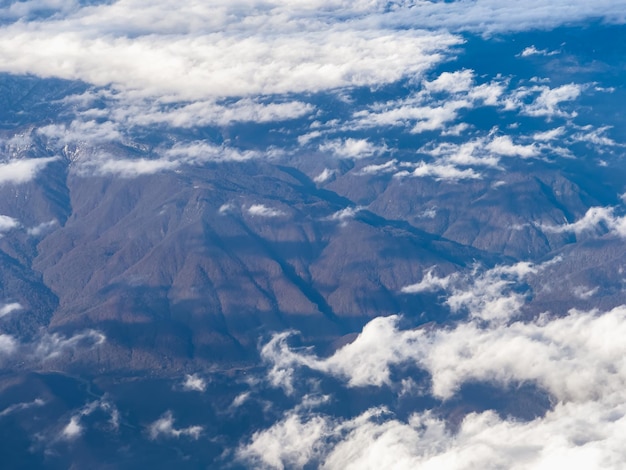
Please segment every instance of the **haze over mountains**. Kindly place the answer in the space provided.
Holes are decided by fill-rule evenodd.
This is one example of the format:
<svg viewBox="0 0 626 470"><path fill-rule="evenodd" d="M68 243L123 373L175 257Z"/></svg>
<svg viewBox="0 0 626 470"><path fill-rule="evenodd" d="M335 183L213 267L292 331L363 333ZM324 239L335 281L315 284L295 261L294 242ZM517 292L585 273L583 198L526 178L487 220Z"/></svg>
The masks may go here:
<svg viewBox="0 0 626 470"><path fill-rule="evenodd" d="M417 468L536 468L584 462L586 468L618 468L624 460L624 361L626 233L626 167L624 163L624 2L531 2L522 6L488 0L447 2L186 2L175 8L165 0L148 7L130 0L113 2L14 2L0 9L0 356L0 448L9 468L171 468Z"/></svg>

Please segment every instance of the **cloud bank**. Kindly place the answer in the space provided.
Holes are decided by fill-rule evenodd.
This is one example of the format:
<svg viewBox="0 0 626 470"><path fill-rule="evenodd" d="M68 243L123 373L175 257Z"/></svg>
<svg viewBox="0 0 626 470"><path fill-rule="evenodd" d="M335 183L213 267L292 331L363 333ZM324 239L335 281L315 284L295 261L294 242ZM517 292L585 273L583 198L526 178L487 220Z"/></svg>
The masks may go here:
<svg viewBox="0 0 626 470"><path fill-rule="evenodd" d="M575 309L560 317L546 313L527 319L516 318L511 312L520 312L526 300L519 290L525 281L539 272L546 265L518 264L485 270L475 270L466 276L438 278L428 272L421 284L411 289L415 293L441 287L449 292L445 303L453 310L462 305L469 313L448 326L404 329L399 316L376 318L366 325L354 341L327 357L320 357L307 350L289 348L287 342L290 333L277 334L261 351L270 366L270 381L298 397L308 385L297 377L304 368L341 380L347 388L369 387L388 387L393 393L427 395L443 403L454 398L465 384L484 383L505 390L514 390L521 384L534 384L551 398L549 407L544 414L525 419L501 415L495 410L467 413L457 426L450 426L445 417L434 409L417 409L404 419L385 406L373 407L352 417L340 418L326 412L296 408L288 411L275 424L254 434L237 449L237 456L241 461L269 468L285 468L309 465L327 469L360 468L452 468L456 469L595 468L619 469L626 457L624 434L626 427L626 364L625 360L626 306L621 306L607 311ZM423 386L405 388L406 380L421 380L401 373L407 363L428 373Z"/></svg>

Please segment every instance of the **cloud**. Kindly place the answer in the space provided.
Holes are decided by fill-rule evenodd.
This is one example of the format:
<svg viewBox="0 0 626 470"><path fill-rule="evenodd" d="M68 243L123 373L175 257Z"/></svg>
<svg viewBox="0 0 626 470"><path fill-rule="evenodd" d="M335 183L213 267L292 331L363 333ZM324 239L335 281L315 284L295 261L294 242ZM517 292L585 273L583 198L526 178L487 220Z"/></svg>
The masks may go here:
<svg viewBox="0 0 626 470"><path fill-rule="evenodd" d="M171 106L155 104L151 102L134 103L126 107L118 105L115 109L112 117L122 122L136 126L145 127L156 124L166 124L173 127L185 128L200 127L210 125L226 126L239 122L251 122L260 123L277 122L300 118L314 111L314 106L300 101L292 101L273 103L262 103L249 99L243 99L227 104L220 104L213 101L199 101Z"/></svg>
<svg viewBox="0 0 626 470"><path fill-rule="evenodd" d="M182 143L175 145L165 152L166 157L182 164L201 164L205 162L244 161L262 157L261 156L273 157L271 150L263 153L252 150L248 150L242 151L235 148L224 145L216 145L203 141L193 141L195 142Z"/></svg>
<svg viewBox="0 0 626 470"><path fill-rule="evenodd" d="M2 417L24 410L35 407L40 407L45 405L45 401L39 398L29 402L20 403L11 405L6 408L0 412L0 417Z"/></svg>
<svg viewBox="0 0 626 470"><path fill-rule="evenodd" d="M20 184L28 182L34 179L43 168L53 161L58 159L55 157L48 157L46 158L11 160L0 164L0 185L9 183L16 184Z"/></svg>
<svg viewBox="0 0 626 470"><path fill-rule="evenodd" d="M58 225L58 220L49 220L51 221L41 223L36 226L27 229L27 234L31 236L36 237L46 232L57 225Z"/></svg>
<svg viewBox="0 0 626 470"><path fill-rule="evenodd" d="M20 227L20 223L18 220L8 216L2 215L0 215L0 233L6 232L16 228Z"/></svg>
<svg viewBox="0 0 626 470"><path fill-rule="evenodd" d="M149 435L152 440L163 437L168 438L172 438L189 437L195 440L198 439L204 430L203 426L190 426L186 428L175 428L173 415L171 411L168 411L148 427L148 431Z"/></svg>
<svg viewBox="0 0 626 470"><path fill-rule="evenodd" d="M101 332L94 330L87 330L68 337L63 336L57 333L43 335L33 343L23 345L28 349L32 350L29 355L38 360L43 361L52 359L68 351L73 351L80 347L95 347L104 343L106 338Z"/></svg>
<svg viewBox="0 0 626 470"><path fill-rule="evenodd" d="M331 179L337 172L337 171L332 169L324 168L324 170L319 174L313 178L313 182L320 184L325 182Z"/></svg>
<svg viewBox="0 0 626 470"><path fill-rule="evenodd" d="M387 150L384 146L376 146L366 139L360 139L348 138L346 139L339 139L325 142L319 146L320 151L324 152L328 152L337 157L342 158L350 158L355 159L366 158L374 156L384 152Z"/></svg>
<svg viewBox="0 0 626 470"><path fill-rule="evenodd" d="M250 215L257 217L265 217L270 218L286 216L285 212L278 209L274 209L266 206L262 204L253 204L247 210Z"/></svg>
<svg viewBox="0 0 626 470"><path fill-rule="evenodd" d="M83 433L83 428L80 424L80 418L77 416L72 416L68 424L63 428L62 433L62 438L69 440L73 440L79 437Z"/></svg>
<svg viewBox="0 0 626 470"><path fill-rule="evenodd" d="M56 16L40 21L16 22L0 28L0 69L12 73L28 73L40 76L79 80L99 86L113 85L116 89L146 96L170 96L174 100L193 100L322 91L349 86L367 86L394 82L404 77L417 75L442 59L441 52L460 41L448 33L427 33L413 29L390 29L365 21L346 21L358 15L381 12L379 8L342 8L347 16L339 12L337 17L322 10L311 9L301 2L295 5L284 2L213 2L209 5L191 1L175 4L166 0L160 0L149 7L134 1L122 1L81 8L60 17Z"/></svg>
<svg viewBox="0 0 626 470"><path fill-rule="evenodd" d="M561 104L577 99L586 86L572 83L560 86L561 87L551 88L545 85L529 87L521 87L505 98L505 108L510 110L519 109L521 114L536 117L545 117L549 119L556 117L572 118L576 116L576 112L567 113L560 108Z"/></svg>
<svg viewBox="0 0 626 470"><path fill-rule="evenodd" d="M438 181L456 181L470 179L480 179L482 175L470 168L466 169L460 169L451 164L439 163L427 163L422 161L418 163L413 171L404 170L397 173L393 176L400 178L405 177L431 177Z"/></svg>
<svg viewBox="0 0 626 470"><path fill-rule="evenodd" d="M560 138L564 133L564 127L560 127L542 132L538 132L532 135L534 140L543 141L550 141Z"/></svg>
<svg viewBox="0 0 626 470"><path fill-rule="evenodd" d="M178 168L182 164L178 161L161 158L155 159L140 158L132 160L123 159L118 160L112 159L105 159L97 163L97 169L96 173L102 175L110 174L128 178L132 178L143 175L148 175Z"/></svg>
<svg viewBox="0 0 626 470"><path fill-rule="evenodd" d="M413 294L415 293L432 292L439 290L446 289L450 283L452 277L448 276L442 277L437 277L433 275L433 270L431 267L424 275L421 281L417 283L403 287L401 290L402 293Z"/></svg>
<svg viewBox="0 0 626 470"><path fill-rule="evenodd" d="M559 54L559 51L549 51L545 49L540 50L538 49L533 45L531 45L523 50L519 55L519 56L523 57L536 56L534 55L545 56L551 56Z"/></svg>
<svg viewBox="0 0 626 470"><path fill-rule="evenodd" d="M524 158L536 157L539 153L539 150L533 145L518 145L513 143L510 136L497 136L485 147L489 150L499 155L508 156L518 156Z"/></svg>
<svg viewBox="0 0 626 470"><path fill-rule="evenodd" d="M0 354L7 356L13 354L18 348L19 344L13 336L5 334L0 334Z"/></svg>
<svg viewBox="0 0 626 470"><path fill-rule="evenodd" d="M358 206L354 207L347 207L336 212L327 217L326 220L337 221L341 222L341 226L345 226L348 220L353 219L358 213L364 209L362 206Z"/></svg>
<svg viewBox="0 0 626 470"><path fill-rule="evenodd" d="M606 126L595 129L590 125L588 125L581 128L580 131L571 136L572 140L576 142L583 142L589 145L590 144L596 147L611 147L621 145L605 135L607 131L612 128L610 126Z"/></svg>
<svg viewBox="0 0 626 470"><path fill-rule="evenodd" d="M85 428L81 421L84 417L89 416L96 411L100 410L109 415L108 426L112 430L117 431L119 427L120 414L116 406L108 400L106 395L101 398L86 404L76 413L71 417L69 422L63 429L61 433L61 438L67 440L73 440L79 437L83 434Z"/></svg>
<svg viewBox="0 0 626 470"><path fill-rule="evenodd" d="M498 105L500 97L504 91L504 84L498 81L478 85L474 84L474 72L468 69L454 72L444 72L432 81L423 81L422 89L407 98L380 103L374 103L365 110L356 111L353 115L353 121L350 126L357 129L364 129L373 127L396 126L410 126L410 133L419 133L427 131L444 130L449 124L457 119L460 111L464 109L470 109L480 104L491 106ZM461 126L451 132L460 132L465 128Z"/></svg>
<svg viewBox="0 0 626 470"><path fill-rule="evenodd" d="M0 318L1 318L10 314L16 311L22 310L23 306L19 303L15 302L7 304L1 305L0 306Z"/></svg>
<svg viewBox="0 0 626 470"><path fill-rule="evenodd" d="M187 391L191 391L204 392L207 385L205 380L196 374L187 374L184 381L182 385L183 390Z"/></svg>
<svg viewBox="0 0 626 470"><path fill-rule="evenodd" d="M91 120L88 121L74 120L69 125L61 124L53 124L38 128L37 131L39 134L56 141L61 145L76 143L87 142L93 144L114 141L119 141L123 139L123 135L119 128L118 124L110 121L98 122Z"/></svg>
<svg viewBox="0 0 626 470"><path fill-rule="evenodd" d="M513 469L570 467L620 469L626 456L622 431L626 428L626 363L622 360L626 353L626 305L606 311L573 309L563 316L554 316L547 312L536 316L502 321L485 321L504 315L483 312L488 304L491 310L506 309L510 294L548 265L559 261L554 260L542 265L523 263L500 266L484 271L476 270L443 284L450 293L447 303L453 310L455 297L463 302L470 313L467 317L439 326L411 329L401 328L401 317L393 316L371 320L355 340L328 357L321 358L308 349L292 349L287 344L289 333L277 334L261 351L270 366L270 378L279 378L275 385L291 385L292 394L306 384L297 378L299 369L306 368L335 377L350 387L388 387L396 393L416 393L444 401L456 398L463 385L480 383L515 393L520 384L533 384L550 398L546 412L522 420L491 410L467 413L454 427L436 409L417 409L406 418L400 418L390 409L379 406L346 418L295 407L267 429L258 431L236 451L239 458L256 466L279 468L311 466L328 469L361 468L509 468ZM406 389L407 377L401 364L412 364L427 373L424 386L417 384ZM461 290L472 293L461 297Z"/></svg>
<svg viewBox="0 0 626 470"><path fill-rule="evenodd" d="M540 226L543 231L551 233L565 233L569 232L578 234L582 234L586 232L592 232L605 231L626 239L626 216L619 216L615 215L615 209L611 207L593 207L588 209L584 216L575 222L561 225L551 225L543 224Z"/></svg>
<svg viewBox="0 0 626 470"><path fill-rule="evenodd" d="M391 366L403 363L409 360L414 361L426 354L419 344L430 345L426 330L407 330L397 334L398 316L376 318L366 325L356 340L342 348L328 358L320 359L306 351L296 352L289 349L288 342L294 332L284 332L276 335L261 349L261 355L265 362L271 366L268 375L270 381L274 386L281 387L290 395L296 391L293 384L295 370L299 367L305 367L345 379L349 387L370 385L379 386L391 383ZM493 325L492 329L496 331L498 325L506 325L519 316L526 299L526 292L519 289L520 283L561 259L556 258L540 265L524 262L508 265L501 265L485 270L477 266L470 272L463 275L459 273L441 278L433 276L431 268L420 282L402 289L403 293L418 293L440 290L449 291L444 304L455 314L466 313L471 322L457 328L479 328L479 324Z"/></svg>

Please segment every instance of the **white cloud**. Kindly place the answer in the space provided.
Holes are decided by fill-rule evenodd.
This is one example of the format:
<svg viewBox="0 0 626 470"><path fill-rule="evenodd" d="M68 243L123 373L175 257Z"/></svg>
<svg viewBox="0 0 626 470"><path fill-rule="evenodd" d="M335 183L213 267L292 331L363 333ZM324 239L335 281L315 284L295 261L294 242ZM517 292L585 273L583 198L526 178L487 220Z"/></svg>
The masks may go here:
<svg viewBox="0 0 626 470"><path fill-rule="evenodd" d="M262 204L253 204L247 210L250 215L254 216L271 218L284 216L287 214L281 210L268 207Z"/></svg>
<svg viewBox="0 0 626 470"><path fill-rule="evenodd" d="M536 55L543 56L551 56L559 54L559 51L549 51L546 49L540 49L542 50L537 49L534 45L531 45L523 50L519 55L522 57L527 57Z"/></svg>
<svg viewBox="0 0 626 470"><path fill-rule="evenodd" d="M438 54L459 41L447 33L426 33L412 29L399 31L364 21L345 21L358 14L377 13L380 8L342 8L347 15L332 16L322 10L310 9L305 3L213 2L206 4L191 0L174 5L171 1L163 0L147 5L129 0L76 9L73 13L43 21L17 22L0 28L0 70L80 80L99 86L112 84L118 89L151 96L171 96L178 100L277 94L327 90L347 86L373 85L393 82L403 77L417 75L443 58Z"/></svg>
<svg viewBox="0 0 626 470"><path fill-rule="evenodd" d="M312 105L298 101L293 101L273 103L263 103L248 99L241 99L233 103L223 104L204 100L172 106L168 106L158 103L141 101L126 105L122 103L113 104L114 110L111 117L117 121L136 126L144 127L156 124L166 124L173 127L187 128L211 125L225 126L238 122L250 122L263 123L284 121L299 118L311 113L315 109Z"/></svg>
<svg viewBox="0 0 626 470"><path fill-rule="evenodd" d="M367 175L369 174L386 173L393 172L397 171L398 160L394 159L382 164L374 164L368 165L362 168L359 172L359 174L363 174Z"/></svg>
<svg viewBox="0 0 626 470"><path fill-rule="evenodd" d="M234 210L235 209L235 205L233 203L229 202L221 205L218 210L218 213L224 215L222 214L226 214Z"/></svg>
<svg viewBox="0 0 626 470"><path fill-rule="evenodd" d="M237 149L223 145L219 146L202 141L197 141L175 145L165 152L166 157L181 164L200 164L204 162L237 161L245 161L257 158L263 155L271 157L271 151L264 153L252 150L241 151Z"/></svg>
<svg viewBox="0 0 626 470"><path fill-rule="evenodd" d="M168 411L148 427L148 432L151 439L156 439L161 437L172 438L188 437L197 440L205 429L201 426L196 425L183 428L175 428L173 415L171 411Z"/></svg>
<svg viewBox="0 0 626 470"><path fill-rule="evenodd" d="M446 289L450 283L452 275L443 277L437 277L433 275L433 269L429 269L424 275L421 281L417 283L403 287L401 290L402 293L412 294L416 293L429 292Z"/></svg>
<svg viewBox="0 0 626 470"><path fill-rule="evenodd" d="M193 391L204 392L207 385L205 380L197 374L187 374L184 381L182 385L183 390L189 391Z"/></svg>
<svg viewBox="0 0 626 470"><path fill-rule="evenodd" d="M51 221L41 223L36 226L27 229L27 234L31 236L36 237L46 232L57 225L58 225L58 220L49 220Z"/></svg>
<svg viewBox="0 0 626 470"><path fill-rule="evenodd" d="M542 132L538 132L532 135L534 140L543 141L549 141L554 140L560 137L564 134L564 127L559 127L557 128Z"/></svg>
<svg viewBox="0 0 626 470"><path fill-rule="evenodd" d="M374 156L384 152L387 150L385 146L377 146L373 144L366 139L360 139L348 138L346 139L339 139L325 142L319 146L320 151L324 152L328 152L340 158L350 158L355 159L366 158Z"/></svg>
<svg viewBox="0 0 626 470"><path fill-rule="evenodd" d="M57 333L49 334L45 334L33 343L24 345L29 349L32 349L31 355L38 360L44 361L52 359L65 352L74 350L80 347L95 347L104 343L106 338L103 334L95 330L87 330L68 337L63 336Z"/></svg>
<svg viewBox="0 0 626 470"><path fill-rule="evenodd" d="M91 120L87 121L75 120L68 125L60 124L52 124L37 129L38 133L51 139L58 141L62 146L71 143L87 142L92 144L113 141L119 141L124 138L119 128L118 124L110 121L98 122Z"/></svg>
<svg viewBox="0 0 626 470"><path fill-rule="evenodd" d="M337 172L337 171L332 169L324 168L324 170L318 175L313 178L313 182L320 184L325 182L331 179Z"/></svg>
<svg viewBox="0 0 626 470"><path fill-rule="evenodd" d="M618 146L619 144L609 137L606 136L606 132L612 127L606 126L595 129L590 125L581 128L580 131L571 136L572 140L578 142L583 142L598 147L607 147Z"/></svg>
<svg viewBox="0 0 626 470"><path fill-rule="evenodd" d="M497 136L485 147L490 151L502 156L518 156L524 158L536 157L539 153L539 151L535 145L519 145L513 143L511 137L506 135L504 136Z"/></svg>
<svg viewBox="0 0 626 470"><path fill-rule="evenodd" d="M1 305L0 306L0 318L1 318L10 314L16 311L22 310L23 306L19 303L15 302L7 304Z"/></svg>
<svg viewBox="0 0 626 470"><path fill-rule="evenodd" d="M461 169L451 164L427 163L422 161L418 163L413 171L404 170L397 173L393 176L398 178L407 177L431 177L439 181L441 180L454 181L470 179L480 179L482 175L470 168L465 169Z"/></svg>
<svg viewBox="0 0 626 470"><path fill-rule="evenodd" d="M435 80L424 83L424 88L430 92L439 92L454 93L467 92L471 90L474 84L474 71L466 69L461 71L449 72L444 72L438 77Z"/></svg>
<svg viewBox="0 0 626 470"><path fill-rule="evenodd" d="M550 119L554 117L563 117L570 118L576 116L576 112L567 113L559 107L563 103L572 101L578 98L586 86L572 83L560 86L561 87L551 88L545 85L528 87L522 87L514 91L511 95L506 97L505 102L505 108L510 110L519 109L521 114L536 117L544 117Z"/></svg>
<svg viewBox="0 0 626 470"><path fill-rule="evenodd" d="M0 233L6 232L16 228L20 227L20 222L16 219L8 216L2 215L0 215Z"/></svg>
<svg viewBox="0 0 626 470"><path fill-rule="evenodd" d="M626 239L626 216L619 216L615 215L615 209L611 207L593 207L588 209L584 216L575 222L562 225L552 225L542 224L541 229L546 232L558 233L571 232L578 234L602 230L607 230L611 233Z"/></svg>
<svg viewBox="0 0 626 470"><path fill-rule="evenodd" d="M239 448L236 457L247 462L256 468L272 468L276 469L295 468L303 468L307 462L317 457L323 448L322 438L328 432L325 420L320 417L312 417L305 421L296 414L289 414L284 419L265 431L256 432L252 437L250 444Z"/></svg>
<svg viewBox="0 0 626 470"><path fill-rule="evenodd" d="M578 286L573 289L573 294L577 297L584 300L592 297L598 292L599 288L598 286L591 288L583 286Z"/></svg>
<svg viewBox="0 0 626 470"><path fill-rule="evenodd" d="M120 417L119 412L116 406L108 400L106 395L99 399L91 402L90 402L85 405L75 414L70 418L70 422L63 428L61 435L62 438L68 440L73 440L81 436L85 428L81 422L83 417L89 416L96 411L100 410L109 415L108 426L112 429L116 431L118 430Z"/></svg>
<svg viewBox="0 0 626 470"><path fill-rule="evenodd" d="M0 417L2 417L27 409L35 407L40 407L46 404L44 400L38 398L30 402L19 403L9 406L0 412Z"/></svg>
<svg viewBox="0 0 626 470"><path fill-rule="evenodd" d="M459 296L462 282L473 295L462 300L470 311L468 318L439 327L401 329L399 317L376 318L366 325L357 339L326 358L320 358L308 350L293 350L286 345L287 333L279 334L263 348L262 355L272 367L270 372L277 385L290 385L293 393L297 370L304 367L334 376L350 386L389 386L401 393L429 394L444 401L453 398L464 384L487 383L495 387L515 391L519 384L533 384L550 398L547 412L525 420L498 414L491 410L466 414L456 428L432 410L419 410L403 421L386 408L371 408L357 417L346 419L295 408L269 428L256 432L250 441L239 446L238 457L273 469L307 465L325 469L390 468L475 468L523 470L529 468L595 468L620 469L625 459L626 404L626 342L626 305L605 312L573 310L563 316L553 316L547 313L517 321L483 321L500 315L482 313L488 304L492 310L506 307L497 297L509 299L512 291L546 266L519 263L459 277L445 286L452 293L448 300ZM406 376L401 373L391 374L391 368L409 362L428 372L426 388L414 383L407 391ZM507 281L493 291L491 284ZM305 443L300 436L311 436Z"/></svg>
<svg viewBox="0 0 626 470"><path fill-rule="evenodd" d="M360 206L354 207L347 207L336 212L327 217L327 220L337 221L341 222L342 226L346 224L347 220L353 219L358 213L364 209L364 208Z"/></svg>
<svg viewBox="0 0 626 470"><path fill-rule="evenodd" d="M106 159L97 163L97 167L96 174L104 175L109 174L128 178L132 178L143 175L148 175L178 168L181 164L179 161L161 158L155 159L140 158L135 160L123 159L116 160L114 159Z"/></svg>
<svg viewBox="0 0 626 470"><path fill-rule="evenodd" d="M83 431L83 428L80 423L80 418L77 416L73 416L68 424L63 428L62 433L63 438L68 439L66 440L71 440L75 439L81 435Z"/></svg>
<svg viewBox="0 0 626 470"><path fill-rule="evenodd" d="M500 98L504 92L504 81L500 80L478 85L474 85L474 73L471 69L452 72L444 72L432 81L423 81L423 89L405 98L391 101L371 104L366 110L355 111L350 127L358 129L389 126L410 126L410 132L415 133L439 130L443 133L454 134L459 134L467 128L467 124L461 123L446 130L449 124L456 120L461 109L471 109L478 105L495 106L500 104ZM442 99L441 94L446 94Z"/></svg>
<svg viewBox="0 0 626 470"><path fill-rule="evenodd" d="M0 164L0 185L8 183L19 184L28 182L34 179L41 170L51 162L56 160L56 157L50 157L46 158L11 160Z"/></svg>
<svg viewBox="0 0 626 470"><path fill-rule="evenodd" d="M5 355L10 355L14 353L17 349L19 344L14 337L6 334L0 334L0 354Z"/></svg>

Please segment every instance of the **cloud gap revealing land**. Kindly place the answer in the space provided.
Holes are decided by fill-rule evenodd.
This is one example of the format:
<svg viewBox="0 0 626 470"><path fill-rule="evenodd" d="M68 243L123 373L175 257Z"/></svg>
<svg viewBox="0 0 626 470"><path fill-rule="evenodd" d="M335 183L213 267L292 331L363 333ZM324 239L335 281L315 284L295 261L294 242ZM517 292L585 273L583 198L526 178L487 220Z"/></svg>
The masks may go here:
<svg viewBox="0 0 626 470"><path fill-rule="evenodd" d="M524 469L549 468L622 469L626 460L626 126L626 1L364 0L154 0L10 0L0 5L0 454L3 468L178 469Z"/></svg>

